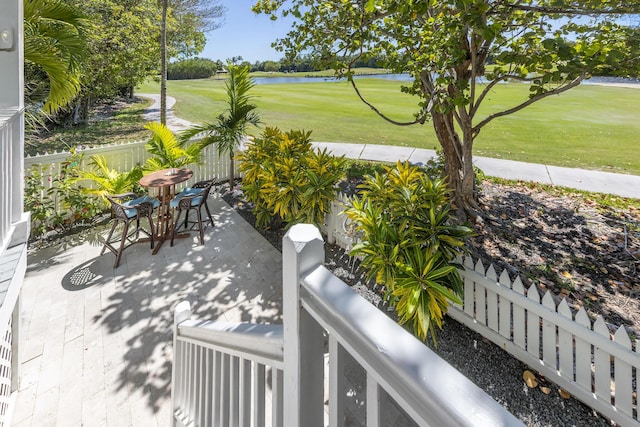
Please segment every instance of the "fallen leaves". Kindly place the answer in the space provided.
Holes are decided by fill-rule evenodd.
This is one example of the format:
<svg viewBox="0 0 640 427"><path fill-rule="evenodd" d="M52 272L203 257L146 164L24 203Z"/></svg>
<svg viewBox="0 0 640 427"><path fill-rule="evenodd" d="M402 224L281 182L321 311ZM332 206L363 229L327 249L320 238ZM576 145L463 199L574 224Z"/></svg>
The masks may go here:
<svg viewBox="0 0 640 427"><path fill-rule="evenodd" d="M523 374L523 379L529 388L534 388L538 386L538 383L535 374L528 370L525 370Z"/></svg>
<svg viewBox="0 0 640 427"><path fill-rule="evenodd" d="M550 395L552 389L551 384L543 375L539 374L536 375L535 373L529 370L525 370L522 377L527 387L532 389L537 388L545 395ZM559 387L558 393L563 399L567 399L571 398L571 394L565 390Z"/></svg>

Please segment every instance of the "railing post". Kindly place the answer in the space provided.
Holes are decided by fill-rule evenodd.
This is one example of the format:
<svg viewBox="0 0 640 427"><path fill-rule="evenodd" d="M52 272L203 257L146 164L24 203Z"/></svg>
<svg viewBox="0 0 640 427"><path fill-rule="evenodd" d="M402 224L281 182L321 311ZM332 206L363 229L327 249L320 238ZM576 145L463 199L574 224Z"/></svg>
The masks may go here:
<svg viewBox="0 0 640 427"><path fill-rule="evenodd" d="M178 376L178 370L182 370L182 363L185 363L180 356L177 345L178 327L180 323L190 319L191 315L190 305L188 301L182 301L177 305L174 313L173 338L173 359L172 370L171 393L171 426L176 427L176 418L175 414L179 393L184 393L184 390L176 390L184 381L180 380L180 384L176 381Z"/></svg>
<svg viewBox="0 0 640 427"><path fill-rule="evenodd" d="M324 350L322 329L302 307L300 297L300 279L324 262L324 243L318 228L309 224L299 224L293 226L283 238L283 318L284 340L284 376L283 380L284 404L284 427L304 427L322 426L323 422L324 367L323 358Z"/></svg>

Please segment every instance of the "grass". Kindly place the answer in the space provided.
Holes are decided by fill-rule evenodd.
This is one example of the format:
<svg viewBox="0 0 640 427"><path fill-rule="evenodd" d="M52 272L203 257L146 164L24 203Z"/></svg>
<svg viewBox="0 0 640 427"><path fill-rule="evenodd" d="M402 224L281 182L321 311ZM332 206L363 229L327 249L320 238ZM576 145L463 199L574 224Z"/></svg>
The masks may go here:
<svg viewBox="0 0 640 427"><path fill-rule="evenodd" d="M144 121L141 116L144 110L152 104L150 100L144 99L124 109L116 110L105 119L96 120L96 117L92 117L89 124L64 129L60 128L50 133L36 137L30 136L25 145L25 155L31 155L49 153L62 150L67 150L78 145L93 146L142 140L149 138L150 132L143 129ZM111 105L104 105L97 113L101 115L109 113Z"/></svg>
<svg viewBox="0 0 640 427"><path fill-rule="evenodd" d="M640 158L637 154L637 137L640 133L640 90L605 86L583 85L559 96L547 98L515 114L497 119L482 130L474 145L475 155L570 167L602 170L640 175ZM401 127L390 124L380 118L359 100L348 82L315 82L298 84L273 84L256 86L253 91L264 124L285 129L312 129L314 141L365 143L407 146L433 149L439 146L430 124ZM178 116L199 123L213 120L225 105L224 80L219 80L168 81L168 94L177 97L176 112ZM408 121L416 109L417 100L399 92L400 82L372 78L357 80L363 95L395 120ZM478 119L527 99L527 86L512 84L498 86L489 96L479 113ZM158 92L158 84L150 82L138 89L142 92ZM260 133L259 128L251 133Z"/></svg>

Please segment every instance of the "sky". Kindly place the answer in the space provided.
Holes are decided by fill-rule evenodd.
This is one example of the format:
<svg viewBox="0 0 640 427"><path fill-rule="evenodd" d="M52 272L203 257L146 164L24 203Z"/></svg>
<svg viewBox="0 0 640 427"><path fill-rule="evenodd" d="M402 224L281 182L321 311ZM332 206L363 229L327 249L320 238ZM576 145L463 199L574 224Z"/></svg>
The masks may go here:
<svg viewBox="0 0 640 427"><path fill-rule="evenodd" d="M199 57L225 61L229 58L242 55L242 59L250 62L281 59L284 55L271 47L271 43L277 39L285 36L290 27L291 19L271 21L267 15L258 15L252 12L250 8L256 0L222 0L222 4L227 8L224 26L207 34L207 45Z"/></svg>

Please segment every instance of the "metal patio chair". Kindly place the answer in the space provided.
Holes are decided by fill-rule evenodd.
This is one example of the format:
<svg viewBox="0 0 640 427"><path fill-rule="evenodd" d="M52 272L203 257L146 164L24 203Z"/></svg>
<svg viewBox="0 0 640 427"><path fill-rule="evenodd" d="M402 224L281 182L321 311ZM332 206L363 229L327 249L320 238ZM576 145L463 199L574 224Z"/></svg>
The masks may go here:
<svg viewBox="0 0 640 427"><path fill-rule="evenodd" d="M195 183L192 188L187 188L177 195L174 198L170 203L170 207L177 210L177 214L175 218L175 227L172 234L171 246L173 246L175 235L181 226L183 225L186 230L190 224L192 230L197 224L200 237L200 245L204 244L204 229L202 215L202 207L204 207L212 227L216 225L215 224L208 206L207 201L210 191L214 183L214 179L210 181L202 181ZM196 212L197 221L189 221L189 213L192 209ZM182 212L185 212L185 219L181 225L180 218Z"/></svg>
<svg viewBox="0 0 640 427"><path fill-rule="evenodd" d="M136 242L141 231L149 237L152 250L154 246L154 226L152 217L154 209L160 206L160 201L154 198L147 196L138 197L135 193L125 193L125 194L106 196L111 205L113 220L113 224L102 249L101 256L108 249L115 255L114 268L118 267L124 250ZM112 240L113 234L116 228L120 223L124 224L122 234L119 239ZM140 220L146 218L149 224L149 231L141 227ZM135 221L135 230L130 230L130 224ZM135 233L135 240L132 238Z"/></svg>

